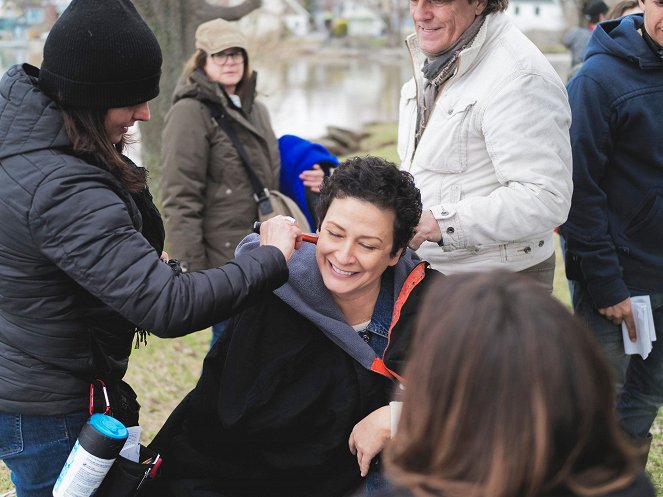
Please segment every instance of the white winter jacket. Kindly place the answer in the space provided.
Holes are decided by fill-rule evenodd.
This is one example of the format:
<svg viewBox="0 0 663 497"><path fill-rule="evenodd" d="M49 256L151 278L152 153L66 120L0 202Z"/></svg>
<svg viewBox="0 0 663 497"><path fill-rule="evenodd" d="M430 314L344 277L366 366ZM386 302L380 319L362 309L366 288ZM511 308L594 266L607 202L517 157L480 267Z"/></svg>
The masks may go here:
<svg viewBox="0 0 663 497"><path fill-rule="evenodd" d="M415 151L414 140L417 116L417 92L423 90L421 68L425 56L419 51L415 34L406 41L412 57L415 77L404 85L401 92L398 145L402 168L412 173L422 194L423 207L430 210L438 221L443 237L443 246L425 241L417 253L437 270L448 273L501 268L518 272L546 260L553 252L553 229L567 219L572 191L572 162L569 136L570 114L566 91L559 77L543 55L502 13L488 15L472 45L461 52L455 74L443 86L422 136Z"/></svg>

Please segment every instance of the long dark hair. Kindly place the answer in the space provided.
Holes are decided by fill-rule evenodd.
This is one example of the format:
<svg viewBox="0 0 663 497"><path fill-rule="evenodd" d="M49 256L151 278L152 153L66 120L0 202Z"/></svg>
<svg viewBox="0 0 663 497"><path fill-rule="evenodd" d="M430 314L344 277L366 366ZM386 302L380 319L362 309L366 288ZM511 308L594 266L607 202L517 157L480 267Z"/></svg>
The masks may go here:
<svg viewBox="0 0 663 497"><path fill-rule="evenodd" d="M608 366L590 332L545 290L522 275L503 272L449 276L430 289L421 310L409 362L404 375L407 379L403 410L397 433L385 454L388 476L397 484L410 489L418 496L441 495L445 497L532 497L546 492L565 490L581 496L602 494L629 485L637 471L633 450L623 438L616 421L613 387Z"/></svg>
<svg viewBox="0 0 663 497"><path fill-rule="evenodd" d="M126 142L125 136L118 144L113 144L106 133L104 122L107 110L99 109L75 108L68 108L63 107L62 112L65 131L70 141L73 152L95 165L112 173L129 192L137 192L145 188L147 180L146 169L137 167L125 161L121 155Z"/></svg>

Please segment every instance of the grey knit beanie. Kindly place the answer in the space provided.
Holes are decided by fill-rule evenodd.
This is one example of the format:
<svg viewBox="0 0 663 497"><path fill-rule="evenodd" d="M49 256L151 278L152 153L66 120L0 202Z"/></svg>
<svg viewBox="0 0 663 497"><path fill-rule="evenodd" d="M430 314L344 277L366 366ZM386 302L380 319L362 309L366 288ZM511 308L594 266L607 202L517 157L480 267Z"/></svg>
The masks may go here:
<svg viewBox="0 0 663 497"><path fill-rule="evenodd" d="M44 55L39 78L40 88L55 101L69 106L102 109L132 106L152 99L158 95L162 60L161 50L155 36L136 10L130 0L73 0L51 29L44 46Z"/></svg>

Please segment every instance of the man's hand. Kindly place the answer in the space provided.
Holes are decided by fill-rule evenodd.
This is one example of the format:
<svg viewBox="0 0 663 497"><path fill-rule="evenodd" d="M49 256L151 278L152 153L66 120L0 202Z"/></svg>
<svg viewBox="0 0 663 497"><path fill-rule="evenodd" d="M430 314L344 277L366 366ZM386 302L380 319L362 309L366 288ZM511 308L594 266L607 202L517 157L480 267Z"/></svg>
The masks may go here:
<svg viewBox="0 0 663 497"><path fill-rule="evenodd" d="M631 299L628 298L623 301L609 307L598 309L598 311L601 315L610 320L616 325L621 325L623 320L626 324L630 341L635 341L637 337L634 320L632 314Z"/></svg>
<svg viewBox="0 0 663 497"><path fill-rule="evenodd" d="M359 465L361 476L365 477L368 473L372 459L381 452L390 436L391 432L391 415L390 406L388 405L374 411L356 424L351 433L348 441L350 450L352 454L357 456L357 460Z"/></svg>
<svg viewBox="0 0 663 497"><path fill-rule="evenodd" d="M442 234L438 223L430 210L423 211L418 224L416 228L415 233L408 245L412 250L416 250L421 246L424 241L439 242L442 238Z"/></svg>

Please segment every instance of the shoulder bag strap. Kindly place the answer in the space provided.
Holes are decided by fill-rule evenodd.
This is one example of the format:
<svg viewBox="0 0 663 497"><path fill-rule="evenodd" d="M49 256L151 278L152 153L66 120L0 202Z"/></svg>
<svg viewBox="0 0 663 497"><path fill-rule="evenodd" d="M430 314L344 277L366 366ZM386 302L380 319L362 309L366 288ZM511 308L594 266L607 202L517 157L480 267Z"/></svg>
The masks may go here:
<svg viewBox="0 0 663 497"><path fill-rule="evenodd" d="M245 150L221 106L212 102L205 100L200 101L207 106L210 111L212 118L218 125L228 136L239 155L242 163L248 174L254 194L254 198L262 215L267 215L273 213L273 208L271 203L269 190L265 188L261 181L251 167Z"/></svg>

